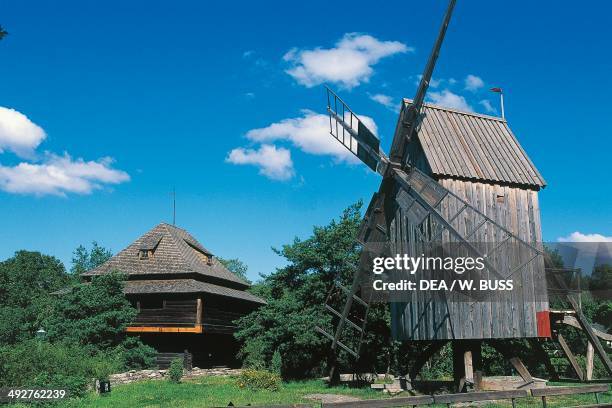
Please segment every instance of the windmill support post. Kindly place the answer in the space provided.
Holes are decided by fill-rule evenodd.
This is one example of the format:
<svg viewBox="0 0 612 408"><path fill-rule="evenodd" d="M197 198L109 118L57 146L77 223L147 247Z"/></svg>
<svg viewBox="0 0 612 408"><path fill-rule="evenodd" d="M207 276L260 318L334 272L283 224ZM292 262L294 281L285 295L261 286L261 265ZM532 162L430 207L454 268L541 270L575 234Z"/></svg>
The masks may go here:
<svg viewBox="0 0 612 408"><path fill-rule="evenodd" d="M582 381L584 380L584 375L579 363L575 356L569 347L569 346L562 335L563 334L557 333L556 338L564 354L570 363L571 366L578 379Z"/></svg>
<svg viewBox="0 0 612 408"><path fill-rule="evenodd" d="M594 355L594 349L593 344L589 341L587 342L586 363L586 380L590 382L593 378Z"/></svg>
<svg viewBox="0 0 612 408"><path fill-rule="evenodd" d="M474 390L481 390L482 368L482 358L481 353L482 341L478 340L456 340L452 341L453 357L453 379L457 392L462 392L468 387L473 387Z"/></svg>

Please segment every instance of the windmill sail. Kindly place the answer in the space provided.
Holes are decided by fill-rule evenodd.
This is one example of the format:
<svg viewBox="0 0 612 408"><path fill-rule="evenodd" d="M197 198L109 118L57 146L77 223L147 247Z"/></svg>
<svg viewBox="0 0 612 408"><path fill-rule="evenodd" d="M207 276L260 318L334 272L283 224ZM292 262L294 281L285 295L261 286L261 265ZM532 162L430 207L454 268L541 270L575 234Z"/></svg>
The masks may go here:
<svg viewBox="0 0 612 408"><path fill-rule="evenodd" d="M383 175L386 167L387 160L385 155L380 149L380 141L368 127L358 117L339 96L326 87L328 104L327 109L330 121L330 134L369 167L374 171Z"/></svg>
<svg viewBox="0 0 612 408"><path fill-rule="evenodd" d="M418 123L419 114L427 92L446 32L455 6L456 0L450 0L437 38L432 50L418 87L414 102L408 109L403 118L403 123L398 123L398 128L393 140L390 155L392 161L405 163L405 156L406 138L411 137Z"/></svg>

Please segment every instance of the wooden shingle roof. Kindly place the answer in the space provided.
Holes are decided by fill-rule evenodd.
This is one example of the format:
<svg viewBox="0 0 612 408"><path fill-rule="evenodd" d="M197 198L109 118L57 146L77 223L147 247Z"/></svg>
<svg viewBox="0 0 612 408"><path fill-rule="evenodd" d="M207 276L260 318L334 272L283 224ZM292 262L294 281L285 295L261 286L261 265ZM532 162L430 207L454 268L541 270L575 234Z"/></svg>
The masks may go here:
<svg viewBox="0 0 612 408"><path fill-rule="evenodd" d="M173 294L209 294L232 298L260 304L267 304L264 300L246 291L213 284L192 279L156 279L152 280L129 280L124 283L123 293L127 295ZM56 295L62 295L70 292L77 286L69 286L50 293ZM81 285L90 285L90 282L85 282Z"/></svg>
<svg viewBox="0 0 612 408"><path fill-rule="evenodd" d="M418 134L420 143L434 176L445 178L457 178L527 186L539 188L545 186L545 181L527 155L510 129L506 121L501 118L456 110L431 104L424 104L422 111L423 115ZM412 100L404 99L406 105L410 104Z"/></svg>
<svg viewBox="0 0 612 408"><path fill-rule="evenodd" d="M124 291L125 294L164 294L173 293L171 294L182 293L197 294L199 293L210 294L253 302L253 303L266 304L264 300L250 293L243 290L239 290L192 279L178 279L174 280L134 280L125 282Z"/></svg>
<svg viewBox="0 0 612 408"><path fill-rule="evenodd" d="M128 279L137 278L145 279L150 275L152 280L163 275L194 275L199 276L204 280L213 281L220 284L227 282L229 287L246 288L249 284L231 272L217 259L213 257L210 265L207 260L212 254L185 230L165 223L161 223L143 235L102 265L90 271L83 273L82 276L89 277L116 270L128 275ZM145 259L141 259L138 252L142 250L153 250L152 255Z"/></svg>

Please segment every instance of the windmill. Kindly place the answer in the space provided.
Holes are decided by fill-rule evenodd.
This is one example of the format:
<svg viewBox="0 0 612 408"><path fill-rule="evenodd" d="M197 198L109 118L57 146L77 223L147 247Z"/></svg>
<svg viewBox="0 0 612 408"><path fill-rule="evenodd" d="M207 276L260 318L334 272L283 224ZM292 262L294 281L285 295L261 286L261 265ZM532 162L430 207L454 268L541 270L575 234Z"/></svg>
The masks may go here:
<svg viewBox="0 0 612 408"><path fill-rule="evenodd" d="M330 134L372 170L383 176L380 186L369 203L357 238L363 249L358 270L354 271L352 284L349 288L338 283L328 297L325 307L336 321L333 333L318 326L316 330L331 341L332 356L341 350L358 359L366 327L368 310L373 301L390 301L394 339L424 342L422 354L409 373L413 379L429 358L450 341L453 347L455 383L460 390L470 383L478 387L481 343L486 340L511 362L527 384L533 381L523 363L504 346L503 340L525 338L537 345L542 340L556 335L552 332L544 264L538 198L538 191L545 186L545 182L510 130L505 119L456 110L425 103L425 97L456 2L450 0L436 40L413 99L403 101L389 155L382 150L379 140L339 96L327 87L327 110L329 114ZM480 296L467 291L450 293L412 291L399 298L384 291L385 300L372 290L372 258L376 256L450 254L482 259L485 267L480 277L489 280L513 280L514 288L509 292L492 291ZM331 299L345 298L342 310L336 310ZM331 365L330 379L337 378L338 368L335 360Z"/></svg>

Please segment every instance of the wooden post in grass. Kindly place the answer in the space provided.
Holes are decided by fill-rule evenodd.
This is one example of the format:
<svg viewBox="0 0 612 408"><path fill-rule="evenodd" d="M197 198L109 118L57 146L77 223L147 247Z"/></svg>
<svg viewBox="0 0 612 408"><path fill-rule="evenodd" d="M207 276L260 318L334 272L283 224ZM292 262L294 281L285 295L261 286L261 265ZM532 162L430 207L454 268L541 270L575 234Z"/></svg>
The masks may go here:
<svg viewBox="0 0 612 408"><path fill-rule="evenodd" d="M593 374L594 354L594 349L593 344L589 341L588 343L587 341L586 363L586 380L590 382L593 378Z"/></svg>
<svg viewBox="0 0 612 408"><path fill-rule="evenodd" d="M477 340L470 340L466 341L452 341L453 353L453 370L454 382L457 392L462 392L466 385L473 385L476 390L481 388L482 371L481 352L481 348L482 342Z"/></svg>

